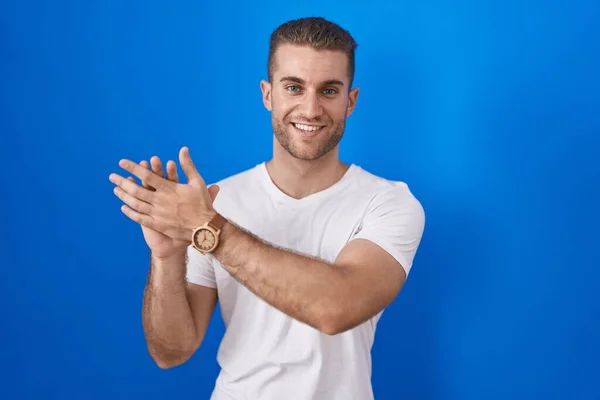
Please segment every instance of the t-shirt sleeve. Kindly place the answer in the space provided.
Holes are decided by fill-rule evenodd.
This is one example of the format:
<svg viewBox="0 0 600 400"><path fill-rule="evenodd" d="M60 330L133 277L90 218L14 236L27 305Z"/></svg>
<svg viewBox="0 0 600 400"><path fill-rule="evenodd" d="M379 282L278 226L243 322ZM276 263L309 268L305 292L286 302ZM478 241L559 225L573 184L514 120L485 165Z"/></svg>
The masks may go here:
<svg viewBox="0 0 600 400"><path fill-rule="evenodd" d="M212 262L213 258L210 254L206 255L202 255L201 253L191 246L188 246L187 253L188 258L187 263L186 280L191 283L212 288L217 288L214 267Z"/></svg>
<svg viewBox="0 0 600 400"><path fill-rule="evenodd" d="M408 276L424 231L425 217L424 210L420 202L410 191L406 185L399 185L378 194L372 201L368 208L361 225L352 239L362 238L371 241L385 250L401 264Z"/></svg>

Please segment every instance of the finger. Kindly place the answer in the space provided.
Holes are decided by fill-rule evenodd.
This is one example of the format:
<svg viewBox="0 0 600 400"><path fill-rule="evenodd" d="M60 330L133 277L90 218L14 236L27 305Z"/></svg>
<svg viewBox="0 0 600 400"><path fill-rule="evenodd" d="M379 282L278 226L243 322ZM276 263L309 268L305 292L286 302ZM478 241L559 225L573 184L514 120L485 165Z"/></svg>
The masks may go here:
<svg viewBox="0 0 600 400"><path fill-rule="evenodd" d="M138 223L141 225L151 229L155 229L155 222L153 218L148 215L140 213L136 211L130 207L126 205L122 205L121 210L127 217L133 221Z"/></svg>
<svg viewBox="0 0 600 400"><path fill-rule="evenodd" d="M128 180L136 184L137 184L137 182L134 177L133 179L131 176L126 179ZM146 185L141 186L151 191L154 191L154 188L151 187Z"/></svg>
<svg viewBox="0 0 600 400"><path fill-rule="evenodd" d="M153 192L148 189L144 188L138 184L132 179L125 178L117 174L114 173L109 176L109 180L116 185L135 198L144 201L148 203L152 203L153 196L154 196Z"/></svg>
<svg viewBox="0 0 600 400"><path fill-rule="evenodd" d="M139 212L146 215L150 214L152 210L152 205L144 201L138 199L132 196L121 188L117 186L113 190L116 196L119 198L127 205L131 208Z"/></svg>
<svg viewBox="0 0 600 400"><path fill-rule="evenodd" d="M170 160L167 163L167 179L178 184L179 180L176 163L174 161Z"/></svg>
<svg viewBox="0 0 600 400"><path fill-rule="evenodd" d="M213 202L215 201L220 189L218 185L211 185L208 189L208 191L210 195Z"/></svg>
<svg viewBox="0 0 600 400"><path fill-rule="evenodd" d="M146 160L142 160L140 163L141 166L145 168L150 169L148 162ZM154 191L155 191L155 189L144 182L142 180L142 186L147 189Z"/></svg>
<svg viewBox="0 0 600 400"><path fill-rule="evenodd" d="M152 169L154 173L162 178L165 176L163 166L161 161L159 157L155 156L153 156L150 160L152 167Z"/></svg>
<svg viewBox="0 0 600 400"><path fill-rule="evenodd" d="M189 150L187 147L183 147L180 151L179 155L180 163L185 174L189 182L195 182L205 184L203 180L195 166L191 158Z"/></svg>
<svg viewBox="0 0 600 400"><path fill-rule="evenodd" d="M163 188L171 183L163 178L158 176L147 168L141 166L136 163L129 160L124 159L119 162L119 166L137 177L143 182L152 187L158 190Z"/></svg>

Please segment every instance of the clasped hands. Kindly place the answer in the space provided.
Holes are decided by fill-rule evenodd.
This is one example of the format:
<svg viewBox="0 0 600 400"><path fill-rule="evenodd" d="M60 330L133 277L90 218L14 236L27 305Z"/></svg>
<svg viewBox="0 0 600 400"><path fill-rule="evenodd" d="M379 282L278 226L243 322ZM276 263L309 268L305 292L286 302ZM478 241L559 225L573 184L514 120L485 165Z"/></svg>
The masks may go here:
<svg viewBox="0 0 600 400"><path fill-rule="evenodd" d="M127 217L145 227L162 234L176 241L190 244L193 231L197 227L211 220L216 213L213 207L213 202L219 190L218 186L212 185L209 189L194 164L187 147L183 147L179 153L180 164L188 180L186 184L179 183L176 166L173 160L166 164L167 170L166 179L158 159L158 166L153 172L150 168L126 159L120 161L119 166L141 180L141 186L131 177L127 178L115 173L110 174L109 180L116 185L114 189L114 194L125 203L120 209Z"/></svg>

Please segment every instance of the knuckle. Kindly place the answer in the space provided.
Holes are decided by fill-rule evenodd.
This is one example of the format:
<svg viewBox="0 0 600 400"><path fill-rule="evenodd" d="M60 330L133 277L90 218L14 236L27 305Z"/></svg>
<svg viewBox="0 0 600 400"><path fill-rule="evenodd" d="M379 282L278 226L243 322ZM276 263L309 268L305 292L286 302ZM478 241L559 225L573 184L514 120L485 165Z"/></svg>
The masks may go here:
<svg viewBox="0 0 600 400"><path fill-rule="evenodd" d="M135 186L134 188L133 186L130 192L131 196L137 199L138 199L141 193L141 189L142 190L139 186Z"/></svg>
<svg viewBox="0 0 600 400"><path fill-rule="evenodd" d="M137 210L133 210L132 213L133 217L132 219L136 222L142 225L143 225L143 220L142 216Z"/></svg>
<svg viewBox="0 0 600 400"><path fill-rule="evenodd" d="M139 200L134 197L130 197L129 201L131 205L135 210L140 211L141 204Z"/></svg>
<svg viewBox="0 0 600 400"><path fill-rule="evenodd" d="M154 219L148 216L147 221L148 226L155 230L159 232L164 232L164 226L158 222Z"/></svg>
<svg viewBox="0 0 600 400"><path fill-rule="evenodd" d="M140 171L140 179L145 182L148 182L151 177L154 176L154 172L153 172L148 168L149 169L145 168L144 169Z"/></svg>
<svg viewBox="0 0 600 400"><path fill-rule="evenodd" d="M140 203L140 211L145 214L150 214L152 211L152 207L150 204L143 202L145 203Z"/></svg>

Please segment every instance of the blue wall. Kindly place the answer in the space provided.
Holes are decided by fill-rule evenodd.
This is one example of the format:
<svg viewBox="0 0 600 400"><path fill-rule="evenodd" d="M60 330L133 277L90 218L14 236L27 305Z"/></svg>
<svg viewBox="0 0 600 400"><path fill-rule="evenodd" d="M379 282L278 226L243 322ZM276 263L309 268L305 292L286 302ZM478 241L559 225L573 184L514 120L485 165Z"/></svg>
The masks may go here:
<svg viewBox="0 0 600 400"><path fill-rule="evenodd" d="M406 289L382 318L374 350L374 386L378 399L600 399L600 319L598 241L600 194L600 4L596 1L454 1L370 2L360 5L340 1L318 6L316 1L293 5L270 1L255 5L200 2L66 1L17 2L0 4L0 128L2 241L0 282L2 357L0 399L207 399L218 371L214 356L224 327L217 316L201 349L187 365L166 372L157 368L147 354L141 324L141 299L147 271L147 249L137 226L122 215L108 178L120 158L176 157L180 146L189 145L203 175L211 182L258 163L271 155L270 117L260 99L259 82L264 76L269 33L277 24L302 15L323 15L349 28L359 42L356 84L362 88L356 113L351 117L341 152L343 159L390 178L406 180L427 210L426 232Z"/></svg>

